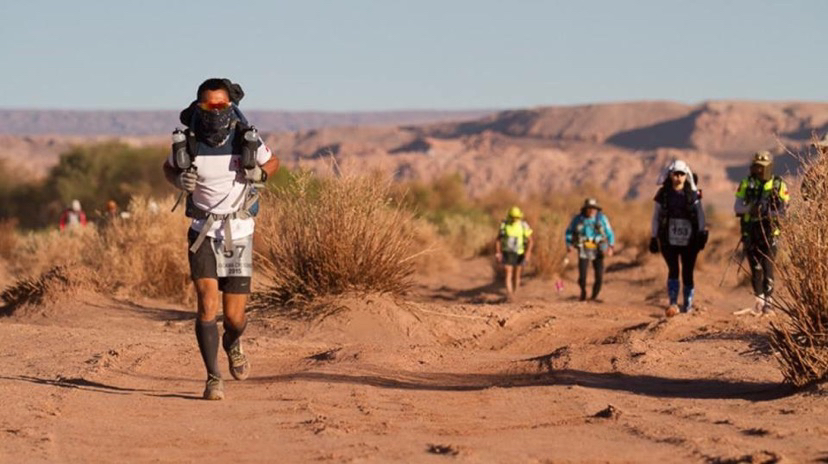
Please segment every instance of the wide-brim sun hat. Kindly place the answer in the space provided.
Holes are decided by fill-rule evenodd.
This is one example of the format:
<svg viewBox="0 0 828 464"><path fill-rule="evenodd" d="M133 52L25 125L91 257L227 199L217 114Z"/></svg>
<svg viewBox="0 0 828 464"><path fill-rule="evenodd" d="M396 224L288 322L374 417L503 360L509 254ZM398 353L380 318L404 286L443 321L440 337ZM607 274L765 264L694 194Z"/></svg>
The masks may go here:
<svg viewBox="0 0 828 464"><path fill-rule="evenodd" d="M592 208L600 211L602 208L599 204L597 200L594 198L587 198L584 202L582 209L587 209Z"/></svg>

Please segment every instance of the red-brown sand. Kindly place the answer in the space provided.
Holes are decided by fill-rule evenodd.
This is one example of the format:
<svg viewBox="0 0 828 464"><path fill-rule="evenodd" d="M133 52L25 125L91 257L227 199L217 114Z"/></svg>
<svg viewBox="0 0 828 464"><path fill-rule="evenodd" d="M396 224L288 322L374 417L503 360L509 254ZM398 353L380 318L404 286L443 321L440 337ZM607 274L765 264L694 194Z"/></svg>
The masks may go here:
<svg viewBox="0 0 828 464"><path fill-rule="evenodd" d="M485 258L464 262L457 272L419 279L415 292L403 299L375 296L339 298L334 313L303 322L279 314L253 314L244 342L254 370L247 381L226 380L226 400L212 403L200 399L205 376L193 332L193 310L149 301L119 301L90 293L56 306L24 308L0 321L0 463L71 462L161 462L165 463L250 462L809 462L828 460L828 404L824 388L793 394L784 387L766 338L767 319L732 315L752 299L731 275L723 288L717 287L723 269L706 264L698 273L698 313L664 319L664 264L655 257L635 268L624 255L610 259L602 303L579 303L571 274L559 294L553 283L529 278L515 302L505 303Z"/></svg>

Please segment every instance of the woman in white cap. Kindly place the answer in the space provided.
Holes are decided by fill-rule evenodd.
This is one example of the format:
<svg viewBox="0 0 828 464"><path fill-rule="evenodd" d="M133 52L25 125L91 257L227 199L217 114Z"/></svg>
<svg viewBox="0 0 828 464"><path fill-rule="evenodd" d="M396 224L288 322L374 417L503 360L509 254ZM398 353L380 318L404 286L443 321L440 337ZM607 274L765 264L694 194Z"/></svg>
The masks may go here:
<svg viewBox="0 0 828 464"><path fill-rule="evenodd" d="M660 250L668 266L667 290L669 303L666 313L667 317L672 317L680 311L684 313L692 311L695 290L694 283L694 269L697 255L706 245L708 234L705 228L705 218L701 200L701 195L692 172L686 162L676 159L662 172L658 182L660 187L654 198L655 205L652 217L650 251L657 254ZM680 272L683 286L683 305L679 309L678 300L680 287L679 278Z"/></svg>

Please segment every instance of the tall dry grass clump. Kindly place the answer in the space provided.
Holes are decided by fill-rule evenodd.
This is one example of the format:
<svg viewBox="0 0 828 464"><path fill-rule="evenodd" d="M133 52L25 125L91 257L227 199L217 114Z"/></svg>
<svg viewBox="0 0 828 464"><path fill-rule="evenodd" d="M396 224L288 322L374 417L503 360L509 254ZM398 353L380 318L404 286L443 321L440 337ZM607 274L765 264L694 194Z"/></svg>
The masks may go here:
<svg viewBox="0 0 828 464"><path fill-rule="evenodd" d="M420 181L411 181L391 186L390 194L396 204L400 205L412 212L417 217L434 225L443 248L457 258L464 259L472 258L490 250L493 238L496 233L496 225L485 211L481 210L469 196L461 175L456 173L442 175L427 183Z"/></svg>
<svg viewBox="0 0 828 464"><path fill-rule="evenodd" d="M179 212L170 213L174 198L170 196L154 205L151 200L144 197L133 197L128 208L129 217L114 219L100 229L95 239L88 244L90 257L84 258L84 265L101 269L97 276L97 284L102 288L132 296L152 297L188 304L195 300L189 273L186 236L190 221Z"/></svg>
<svg viewBox="0 0 828 464"><path fill-rule="evenodd" d="M92 225L74 230L30 233L20 239L21 243L9 261L12 273L17 276L21 295L34 288L40 293L56 286L41 285L37 282L52 282L59 275L62 289L76 289L128 296L153 297L181 303L193 303L193 298L187 258L186 233L189 222L183 215L169 213L173 200L171 196L152 207L147 198L133 198L128 208L129 218L116 218L98 227Z"/></svg>
<svg viewBox="0 0 828 464"><path fill-rule="evenodd" d="M548 211L541 215L533 231L533 238L535 242L532 260L530 264L539 277L547 279L559 276L563 273L565 266L564 260L566 256L565 238L565 231L570 219L563 214Z"/></svg>
<svg viewBox="0 0 828 464"><path fill-rule="evenodd" d="M38 278L42 275L57 267L72 269L82 266L87 267L84 262L90 259L90 245L95 243L98 239L98 232L96 227L91 224L83 228L67 230L62 232L55 229L21 234L18 240L18 245L9 258L9 266L10 272L21 280Z"/></svg>
<svg viewBox="0 0 828 464"><path fill-rule="evenodd" d="M801 194L792 196L786 218L782 222L782 248L779 254L785 258L777 260L778 273L785 291L777 293L776 305L787 317L771 324L771 341L775 349L781 369L786 381L796 386L803 386L828 379L828 231L826 227L828 208L828 155L821 153L804 163L805 173Z"/></svg>
<svg viewBox="0 0 828 464"><path fill-rule="evenodd" d="M347 175L315 182L309 174L300 174L292 184L262 196L262 212L257 220L257 231L261 250L257 254L264 279L263 288L256 296L253 306L266 309L288 304L303 304L322 297L354 291L400 294L407 290L419 250L414 249L414 231L412 214L392 202L389 196L390 183L375 176Z"/></svg>
<svg viewBox="0 0 828 464"><path fill-rule="evenodd" d="M17 230L17 220L13 219L2 219L0 222L0 258L7 259L12 258L19 241Z"/></svg>

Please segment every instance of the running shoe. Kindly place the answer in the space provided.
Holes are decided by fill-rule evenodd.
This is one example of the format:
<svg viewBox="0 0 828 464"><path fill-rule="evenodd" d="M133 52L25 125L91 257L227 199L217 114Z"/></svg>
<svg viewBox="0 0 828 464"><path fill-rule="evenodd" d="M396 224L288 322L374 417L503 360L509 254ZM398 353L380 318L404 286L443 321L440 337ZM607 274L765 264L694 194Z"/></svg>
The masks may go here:
<svg viewBox="0 0 828 464"><path fill-rule="evenodd" d="M208 374L208 377L203 395L204 400L224 400L224 387L222 379L211 374Z"/></svg>
<svg viewBox="0 0 828 464"><path fill-rule="evenodd" d="M244 380L249 376L250 370L250 363L243 351L240 339L227 351L227 355L229 364L229 370L234 379L239 380Z"/></svg>

